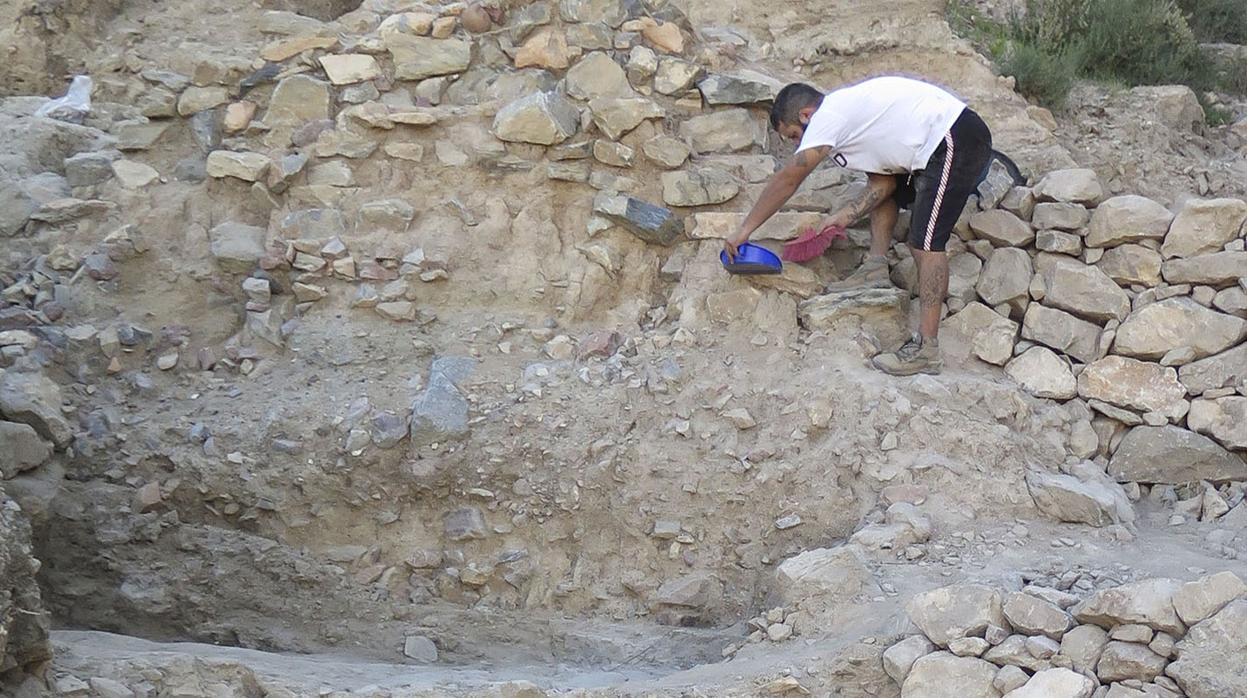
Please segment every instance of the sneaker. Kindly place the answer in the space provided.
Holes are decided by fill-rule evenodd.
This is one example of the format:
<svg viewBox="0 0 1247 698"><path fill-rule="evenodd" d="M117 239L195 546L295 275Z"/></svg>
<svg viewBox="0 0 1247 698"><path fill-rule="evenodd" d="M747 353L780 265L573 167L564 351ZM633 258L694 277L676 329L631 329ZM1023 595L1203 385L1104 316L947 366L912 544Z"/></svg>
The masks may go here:
<svg viewBox="0 0 1247 698"><path fill-rule="evenodd" d="M825 292L833 292L853 290L861 288L880 288L890 286L889 269L886 257L874 257L868 256L859 268L843 280L830 283L825 287Z"/></svg>
<svg viewBox="0 0 1247 698"><path fill-rule="evenodd" d="M942 368L942 360L937 340L924 340L919 334L915 334L895 352L879 354L872 359L872 363L878 370L894 376L907 376L919 373L938 374Z"/></svg>

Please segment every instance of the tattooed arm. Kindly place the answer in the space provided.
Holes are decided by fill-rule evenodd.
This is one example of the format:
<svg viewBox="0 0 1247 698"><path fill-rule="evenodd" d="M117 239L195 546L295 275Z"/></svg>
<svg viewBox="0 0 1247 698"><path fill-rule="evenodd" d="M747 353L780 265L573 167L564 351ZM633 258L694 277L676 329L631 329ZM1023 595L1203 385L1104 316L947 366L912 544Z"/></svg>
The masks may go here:
<svg viewBox="0 0 1247 698"><path fill-rule="evenodd" d="M832 214L828 223L844 227L848 227L872 211L894 193L896 186L896 180L894 176L869 173L867 187L854 199Z"/></svg>
<svg viewBox="0 0 1247 698"><path fill-rule="evenodd" d="M773 176L744 220L741 227L737 233L725 241L725 248L731 258L735 257L737 247L747 241L750 235L780 209L794 193L805 179L830 152L829 147L816 147L798 152L787 165Z"/></svg>

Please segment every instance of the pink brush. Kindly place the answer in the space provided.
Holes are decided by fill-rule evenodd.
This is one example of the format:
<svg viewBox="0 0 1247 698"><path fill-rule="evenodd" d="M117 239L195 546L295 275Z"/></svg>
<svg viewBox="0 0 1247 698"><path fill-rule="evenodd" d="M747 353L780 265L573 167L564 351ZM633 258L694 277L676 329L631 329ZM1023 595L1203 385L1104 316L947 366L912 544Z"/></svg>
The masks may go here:
<svg viewBox="0 0 1247 698"><path fill-rule="evenodd" d="M846 234L843 227L835 225L828 225L819 230L811 227L804 230L798 238L784 245L781 256L784 261L799 262L805 262L822 255L835 240L845 238Z"/></svg>

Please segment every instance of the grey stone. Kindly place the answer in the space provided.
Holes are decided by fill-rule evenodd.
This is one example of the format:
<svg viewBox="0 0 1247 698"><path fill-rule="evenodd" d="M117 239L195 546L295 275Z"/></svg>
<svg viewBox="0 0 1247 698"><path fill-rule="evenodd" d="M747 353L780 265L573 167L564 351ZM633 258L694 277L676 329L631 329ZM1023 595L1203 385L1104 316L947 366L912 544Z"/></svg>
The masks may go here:
<svg viewBox="0 0 1247 698"><path fill-rule="evenodd" d="M284 238L297 239L328 240L335 237L341 237L346 235L346 223L340 210L331 208L316 208L292 211L282 218L279 225L279 231Z"/></svg>
<svg viewBox="0 0 1247 698"><path fill-rule="evenodd" d="M1022 592L1014 592L1007 597L1003 606L1004 615L1014 629L1030 635L1042 634L1059 641L1072 624L1072 618L1062 609L1046 601ZM1046 473L1030 472L1027 477L1028 486L1035 487L1031 483L1031 475L1050 475ZM1050 476L1054 477L1069 477L1067 476Z"/></svg>
<svg viewBox="0 0 1247 698"><path fill-rule="evenodd" d="M739 186L733 177L721 169L710 167L702 167L691 170L683 170L664 173L661 177L664 201L667 205L689 207L723 203L735 197L739 191Z"/></svg>
<svg viewBox="0 0 1247 698"><path fill-rule="evenodd" d="M1214 199L1210 200L1192 199L1187 201L1174 219L1160 251L1166 259L1174 257L1192 257L1221 251L1226 243L1240 236L1243 225L1247 218L1247 202L1236 199Z"/></svg>
<svg viewBox="0 0 1247 698"><path fill-rule="evenodd" d="M1193 401L1187 419L1188 426L1191 430L1210 436L1225 447L1233 450L1247 451L1247 397L1235 396L1228 396L1210 400L1201 399Z"/></svg>
<svg viewBox="0 0 1247 698"><path fill-rule="evenodd" d="M1247 291L1240 286L1220 290L1213 298L1213 307L1228 314L1247 319Z"/></svg>
<svg viewBox="0 0 1247 698"><path fill-rule="evenodd" d="M394 63L394 77L399 80L417 80L444 75L460 73L467 69L471 60L472 42L458 39L438 39L396 32L390 33L382 32L382 37L385 47L392 55Z"/></svg>
<svg viewBox="0 0 1247 698"><path fill-rule="evenodd" d="M969 227L977 237L988 240L997 247L1007 247L1024 248L1035 240L1035 233L1029 224L1008 211L996 209L974 213L969 219Z"/></svg>
<svg viewBox="0 0 1247 698"><path fill-rule="evenodd" d="M1161 427L1135 426L1122 440L1109 463L1109 473L1120 482L1179 484L1204 480L1217 483L1247 479L1247 463L1230 453L1207 437L1169 424Z"/></svg>
<svg viewBox="0 0 1247 698"><path fill-rule="evenodd" d="M1202 358L1219 353L1237 344L1247 337L1247 320L1213 311L1185 297L1176 297L1150 304L1132 313L1117 330L1114 349L1117 353L1143 359L1159 359L1174 348L1188 347L1193 348L1196 358Z"/></svg>
<svg viewBox="0 0 1247 698"><path fill-rule="evenodd" d="M416 661L426 663L435 663L438 659L438 652L435 644L427 638L422 636L409 636L405 638L403 652L405 656Z"/></svg>
<svg viewBox="0 0 1247 698"><path fill-rule="evenodd" d="M493 132L500 139L505 141L552 145L562 142L576 133L580 118L578 109L571 101L556 93L548 92L537 92L521 98L507 105L496 114L493 125Z"/></svg>
<svg viewBox="0 0 1247 698"><path fill-rule="evenodd" d="M703 73L701 66L689 61L672 57L663 57L659 60L653 83L655 91L664 95L680 95L688 91Z"/></svg>
<svg viewBox="0 0 1247 698"><path fill-rule="evenodd" d="M1035 396L1060 400L1070 399L1077 395L1077 384L1069 365L1047 347L1035 346L1028 349L1008 363L1005 367L1005 372L1025 390Z"/></svg>
<svg viewBox="0 0 1247 698"><path fill-rule="evenodd" d="M1037 204L1032 215L1031 224L1037 229L1077 230L1087 225L1090 219L1090 214L1086 208L1080 204L1048 202Z"/></svg>
<svg viewBox="0 0 1247 698"><path fill-rule="evenodd" d="M765 134L760 125L746 109L737 108L719 111L690 118L681 123L679 129L680 135L695 153L731 152L765 144Z"/></svg>
<svg viewBox="0 0 1247 698"><path fill-rule="evenodd" d="M1091 216L1085 241L1088 247L1110 247L1124 243L1135 243L1149 239L1158 240L1163 239L1168 231L1174 215L1161 204L1141 196L1133 195L1123 195L1110 198L1097 206Z"/></svg>
<svg viewBox="0 0 1247 698"><path fill-rule="evenodd" d="M664 582L655 593L655 601L664 605L708 610L717 602L722 591L722 584L717 577L708 572L700 571Z"/></svg>
<svg viewBox="0 0 1247 698"><path fill-rule="evenodd" d="M1177 645L1178 659L1168 666L1166 673L1175 680L1184 693L1191 698L1218 698L1247 695L1247 664L1241 660L1247 650L1247 599L1240 599L1232 602L1209 619L1195 625Z"/></svg>
<svg viewBox="0 0 1247 698"><path fill-rule="evenodd" d="M763 74L748 70L743 70L732 74L713 74L699 81L697 87L708 105L745 105L772 101L783 85L780 81Z"/></svg>
<svg viewBox="0 0 1247 698"><path fill-rule="evenodd" d="M591 52L569 69L566 75L566 90L570 96L584 100L590 100L601 97L633 97L634 93L623 68L603 52Z"/></svg>
<svg viewBox="0 0 1247 698"><path fill-rule="evenodd" d="M1013 349L1018 331L1018 323L1003 317L983 304L977 302L973 302L946 321L945 326L970 340L972 353L982 360L995 365L1005 365L1013 356Z"/></svg>
<svg viewBox="0 0 1247 698"><path fill-rule="evenodd" d="M64 450L70 443L73 437L72 427L62 414L61 407L62 398L59 386L41 373L7 370L0 374L0 414L7 420L27 425L32 428L43 438L52 441L58 450Z"/></svg>
<svg viewBox="0 0 1247 698"><path fill-rule="evenodd" d="M1162 672L1166 664L1166 660L1150 650L1146 645L1115 641L1110 641L1106 646L1097 667L1096 674L1104 684L1133 679L1146 682L1152 680Z"/></svg>
<svg viewBox="0 0 1247 698"><path fill-rule="evenodd" d="M387 411L375 415L370 421L370 433L372 441L378 448L387 449L397 446L408 434L409 426L406 419Z"/></svg>
<svg viewBox="0 0 1247 698"><path fill-rule="evenodd" d="M623 196L602 192L594 198L594 212L622 226L645 241L665 245L670 245L683 236L684 228L682 221L670 210L629 196Z"/></svg>
<svg viewBox="0 0 1247 698"><path fill-rule="evenodd" d="M1121 407L1146 412L1158 412L1173 420L1179 419L1187 413L1186 390L1178 381L1176 369L1120 356L1107 356L1088 365L1078 377L1078 394L1085 399L1102 401Z"/></svg>
<svg viewBox="0 0 1247 698"><path fill-rule="evenodd" d="M919 659L936 651L936 646L923 635L911 635L884 651L882 659L885 672L899 685L903 685L914 663Z"/></svg>
<svg viewBox="0 0 1247 698"><path fill-rule="evenodd" d="M117 139L117 148L121 151L139 151L149 149L155 145L169 128L171 123L164 121L150 122L145 121L126 121L115 124L112 130Z"/></svg>
<svg viewBox="0 0 1247 698"><path fill-rule="evenodd" d="M660 118L665 115L661 107L649 99L633 98L598 97L590 100L589 106L594 122L604 135L613 140L617 140L622 136L635 128L647 119Z"/></svg>
<svg viewBox="0 0 1247 698"><path fill-rule="evenodd" d="M1132 244L1124 244L1106 250L1097 265L1103 271L1117 283L1127 285L1136 284L1148 286L1155 286L1161 282L1162 259L1159 253L1144 246Z"/></svg>
<svg viewBox="0 0 1247 698"><path fill-rule="evenodd" d="M1086 674L1094 672L1104 648L1108 642L1108 633L1103 629L1095 625L1078 625L1062 637L1059 654L1069 658L1075 671Z"/></svg>
<svg viewBox="0 0 1247 698"><path fill-rule="evenodd" d="M1003 248L994 251L985 263L976 287L979 296L991 307L1006 303L1020 310L1022 304L1029 299L1029 285L1033 273L1030 256L1023 249L1013 248Z"/></svg>
<svg viewBox="0 0 1247 698"><path fill-rule="evenodd" d="M1040 201L1051 201L1075 203L1086 205L1094 205L1104 198L1104 191L1093 169L1067 169L1048 172L1034 188L1035 197Z"/></svg>
<svg viewBox="0 0 1247 698"><path fill-rule="evenodd" d="M1068 313L1036 303L1030 303L1023 319L1021 336L1025 339L1037 342L1064 353L1081 362L1087 363L1099 357L1099 339L1101 328L1097 325L1078 318Z"/></svg>
<svg viewBox="0 0 1247 698"><path fill-rule="evenodd" d="M1095 267L1081 264L1075 260L1058 259L1041 271L1045 286L1044 304L1067 311L1085 319L1101 322L1115 319L1122 322L1129 315L1131 306L1129 296L1102 271Z"/></svg>
<svg viewBox="0 0 1247 698"><path fill-rule="evenodd" d="M1141 624L1158 630L1180 635L1185 632L1185 627L1173 608L1172 597L1181 585L1176 579L1154 578L1098 591L1073 608L1072 613L1079 622L1094 624L1106 629L1125 624Z"/></svg>
<svg viewBox="0 0 1247 698"><path fill-rule="evenodd" d="M443 532L447 540L458 542L485 539L488 535L488 529L482 512L477 507L465 507L446 512L443 516Z"/></svg>
<svg viewBox="0 0 1247 698"><path fill-rule="evenodd" d="M672 169L680 167L688 158L690 154L689 148L681 141L669 136L661 135L648 140L642 145L641 149L646 158L666 169Z"/></svg>
<svg viewBox="0 0 1247 698"><path fill-rule="evenodd" d="M279 82L273 93L263 120L269 128L292 130L308 122L329 119L331 111L332 103L329 84L307 75L294 75L283 79Z"/></svg>
<svg viewBox="0 0 1247 698"><path fill-rule="evenodd" d="M465 438L470 430L468 422L470 406L457 384L463 380L454 373L435 367L430 371L429 384L413 403L410 435L413 448L422 448L437 442Z"/></svg>
<svg viewBox="0 0 1247 698"><path fill-rule="evenodd" d="M108 180L112 177L112 162L121 156L119 152L112 151L108 152L92 152L76 154L64 160L65 178L69 186L75 187L96 185Z"/></svg>
<svg viewBox="0 0 1247 698"><path fill-rule="evenodd" d="M1235 599L1247 597L1247 583L1230 571L1223 571L1182 585L1173 595L1173 603L1178 616L1189 626L1193 626L1213 616Z"/></svg>
<svg viewBox="0 0 1247 698"><path fill-rule="evenodd" d="M1098 481L1084 482L1075 477L1031 470L1025 475L1028 490L1041 512L1061 522L1078 523L1101 527L1133 521L1134 517L1133 510L1129 500L1121 486L1111 481ZM1066 627L1057 632L1053 630L1057 624L1055 620L1042 630L1035 629L1033 622L1029 624L1015 622L1006 605L1006 614L1016 628L1032 634L1039 632L1059 640Z"/></svg>
<svg viewBox="0 0 1247 698"><path fill-rule="evenodd" d="M1221 287L1238 283L1238 279L1247 278L1247 251L1223 251L1186 258L1179 258L1166 261L1161 269L1164 279L1171 284L1202 284Z"/></svg>
<svg viewBox="0 0 1247 698"><path fill-rule="evenodd" d="M593 151L594 159L604 164L624 168L631 167L635 157L635 150L628 146L603 139L596 139L593 145Z"/></svg>
<svg viewBox="0 0 1247 698"><path fill-rule="evenodd" d="M4 443L4 448L0 450L0 480L11 479L20 473L37 467L45 462L52 453L52 446L41 437L30 424L0 421L0 443Z"/></svg>
<svg viewBox="0 0 1247 698"><path fill-rule="evenodd" d="M958 584L916 594L907 603L906 610L911 620L936 645L944 647L954 638L980 635L990 624L1006 628L1007 622L1003 614L1001 594L990 587L972 584Z"/></svg>
<svg viewBox="0 0 1247 698"><path fill-rule="evenodd" d="M1098 683L1089 678L1065 668L1058 667L1039 671L1021 687L1006 694L1010 698L1091 698Z"/></svg>
<svg viewBox="0 0 1247 698"><path fill-rule="evenodd" d="M830 331L843 321L855 321L871 331L876 336L897 334L899 329L906 327L910 294L904 290L892 288L860 289L829 293L811 298L798 304L798 320L803 327L813 331Z"/></svg>
<svg viewBox="0 0 1247 698"><path fill-rule="evenodd" d="M1073 256L1079 256L1083 250L1082 238L1075 234L1058 230L1041 230L1036 233L1035 245L1038 250L1048 252Z"/></svg>
<svg viewBox="0 0 1247 698"><path fill-rule="evenodd" d="M1184 365L1179 370L1179 379L1192 395L1200 395L1206 391L1228 386L1233 388L1243 377L1247 377L1247 344L1243 344L1219 354Z"/></svg>

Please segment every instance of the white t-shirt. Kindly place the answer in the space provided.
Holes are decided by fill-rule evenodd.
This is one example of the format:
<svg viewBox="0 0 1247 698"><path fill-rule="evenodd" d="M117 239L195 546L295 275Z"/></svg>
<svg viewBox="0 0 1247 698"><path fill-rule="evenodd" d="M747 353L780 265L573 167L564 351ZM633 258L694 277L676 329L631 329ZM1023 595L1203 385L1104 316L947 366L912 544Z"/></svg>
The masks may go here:
<svg viewBox="0 0 1247 698"><path fill-rule="evenodd" d="M922 169L967 105L939 87L914 79L892 76L872 79L828 93L808 124L797 152L814 147L827 146L833 150L831 157L841 166L868 173L895 174Z"/></svg>

